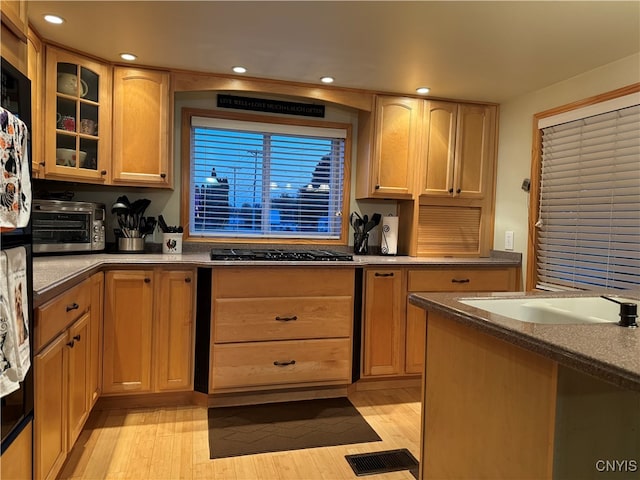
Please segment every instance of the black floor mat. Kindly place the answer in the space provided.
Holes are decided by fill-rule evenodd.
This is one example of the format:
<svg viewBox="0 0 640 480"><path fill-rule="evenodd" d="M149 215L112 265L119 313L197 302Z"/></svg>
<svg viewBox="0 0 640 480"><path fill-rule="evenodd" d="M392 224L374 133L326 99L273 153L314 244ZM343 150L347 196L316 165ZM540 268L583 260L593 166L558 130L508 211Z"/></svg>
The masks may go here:
<svg viewBox="0 0 640 480"><path fill-rule="evenodd" d="M406 449L392 450L362 454L346 455L345 457L351 467L357 476L369 475L404 470L410 470L413 476L417 478L418 466L418 462L412 454Z"/></svg>

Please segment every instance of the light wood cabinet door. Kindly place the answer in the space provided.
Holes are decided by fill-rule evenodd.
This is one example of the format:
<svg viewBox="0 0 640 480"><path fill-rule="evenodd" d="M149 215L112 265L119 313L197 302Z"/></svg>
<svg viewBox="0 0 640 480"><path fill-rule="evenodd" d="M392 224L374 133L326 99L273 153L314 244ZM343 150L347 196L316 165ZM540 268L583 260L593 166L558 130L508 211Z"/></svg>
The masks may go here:
<svg viewBox="0 0 640 480"><path fill-rule="evenodd" d="M50 345L34 357L34 422L35 426L34 437L34 453L35 479L55 479L66 458L67 448L67 366L68 358L65 352L67 340L67 331L52 341Z"/></svg>
<svg viewBox="0 0 640 480"><path fill-rule="evenodd" d="M18 39L25 42L27 37L28 23L28 2L25 0L3 0L0 3L0 11L2 18L2 23L7 26Z"/></svg>
<svg viewBox="0 0 640 480"><path fill-rule="evenodd" d="M402 270L394 269L373 269L365 271L365 301L363 331L363 376L388 375L398 375L403 373L403 363L405 330L404 325L404 314L405 296L403 290Z"/></svg>
<svg viewBox="0 0 640 480"><path fill-rule="evenodd" d="M172 187L172 168L170 161L170 120L169 73L160 71L131 68L114 67L113 113L113 165L112 180L114 184L123 184L162 187Z"/></svg>
<svg viewBox="0 0 640 480"><path fill-rule="evenodd" d="M65 350L68 357L68 431L68 445L72 446L79 435L89 414L91 397L90 386L91 342L91 311L87 313L74 323L68 332Z"/></svg>
<svg viewBox="0 0 640 480"><path fill-rule="evenodd" d="M458 108L456 103L431 101L425 109L425 123L427 127L420 194L444 196L453 195L455 150L457 115Z"/></svg>
<svg viewBox="0 0 640 480"><path fill-rule="evenodd" d="M428 103L425 112L424 124L426 129L425 150L422 167L420 193L428 196L482 199L491 190L494 171L496 109L492 106L433 101Z"/></svg>
<svg viewBox="0 0 640 480"><path fill-rule="evenodd" d="M482 105L462 104L458 108L455 167L454 176L454 195L458 195L462 198L482 198L487 194L493 183L494 167L495 117L495 107Z"/></svg>
<svg viewBox="0 0 640 480"><path fill-rule="evenodd" d="M156 311L156 321L154 327L156 341L155 352L156 391L190 390L193 383L194 330L195 272L191 270L161 271L158 276Z"/></svg>
<svg viewBox="0 0 640 480"><path fill-rule="evenodd" d="M31 104L32 108L31 135L32 178L41 178L44 174L44 103L43 99L44 83L44 48L42 42L34 32L29 28L27 42L27 75L31 82Z"/></svg>
<svg viewBox="0 0 640 480"><path fill-rule="evenodd" d="M414 167L419 160L419 136L423 101L411 98L378 96L376 100L374 112L368 120L372 125L363 125L362 140L358 147L358 176L364 175L368 178L358 181L357 198L411 198L414 190ZM365 187L362 180L367 180Z"/></svg>
<svg viewBox="0 0 640 480"><path fill-rule="evenodd" d="M46 46L45 113L44 125L45 133L44 171L46 179L73 180L89 183L108 184L110 179L111 135L111 70L109 66L55 47Z"/></svg>
<svg viewBox="0 0 640 480"><path fill-rule="evenodd" d="M0 461L0 478L7 480L28 480L33 478L33 444L32 440L33 432L33 423L29 422L22 431L2 454Z"/></svg>
<svg viewBox="0 0 640 480"><path fill-rule="evenodd" d="M407 302L406 321L405 350L405 374L418 374L422 373L424 366L427 328L427 318L425 310Z"/></svg>
<svg viewBox="0 0 640 480"><path fill-rule="evenodd" d="M102 387L102 350L103 322L104 296L104 273L100 272L93 275L90 280L91 284L91 334L90 347L91 351L89 373L90 383L89 387L90 397L90 409L94 406L101 393Z"/></svg>
<svg viewBox="0 0 640 480"><path fill-rule="evenodd" d="M103 393L139 393L150 392L152 388L151 380L153 309L154 270L117 270L107 272L105 278L105 292L103 370Z"/></svg>

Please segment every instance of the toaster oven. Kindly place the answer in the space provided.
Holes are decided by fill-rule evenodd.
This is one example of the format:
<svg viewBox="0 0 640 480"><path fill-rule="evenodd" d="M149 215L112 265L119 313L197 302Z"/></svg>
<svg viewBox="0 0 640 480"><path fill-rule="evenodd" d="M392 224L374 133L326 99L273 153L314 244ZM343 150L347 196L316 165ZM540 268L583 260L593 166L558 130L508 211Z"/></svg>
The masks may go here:
<svg viewBox="0 0 640 480"><path fill-rule="evenodd" d="M55 200L40 200L36 199L33 202L32 219L33 252L37 254L73 252L96 252L105 250L105 205L97 203Z"/></svg>

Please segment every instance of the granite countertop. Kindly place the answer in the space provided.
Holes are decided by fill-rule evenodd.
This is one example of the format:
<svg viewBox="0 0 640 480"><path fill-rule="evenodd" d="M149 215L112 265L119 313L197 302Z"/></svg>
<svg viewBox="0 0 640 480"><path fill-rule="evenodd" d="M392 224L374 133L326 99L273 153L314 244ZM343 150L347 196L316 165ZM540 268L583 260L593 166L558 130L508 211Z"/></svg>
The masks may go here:
<svg viewBox="0 0 640 480"><path fill-rule="evenodd" d="M517 267L521 265L521 254L508 252L492 252L492 257L480 258L414 257L405 256L353 255L353 262L284 261L211 261L208 250L185 252L181 254L141 253L117 254L107 253L74 255L36 256L33 260L33 277L34 305L38 305L104 267L169 265L191 267L238 266L297 266L350 268L372 266L398 267L407 266L513 266Z"/></svg>
<svg viewBox="0 0 640 480"><path fill-rule="evenodd" d="M616 290L615 292L543 293L538 292L524 293L473 293L469 294L416 292L409 295L409 302L430 311L434 311L476 329L550 358L564 365L594 376L624 388L640 391L640 328L625 328L613 323L579 324L540 324L523 322L479 309L459 302L458 299L474 297L508 298L586 296L595 296L605 293L616 296L640 300L640 291L624 291Z"/></svg>

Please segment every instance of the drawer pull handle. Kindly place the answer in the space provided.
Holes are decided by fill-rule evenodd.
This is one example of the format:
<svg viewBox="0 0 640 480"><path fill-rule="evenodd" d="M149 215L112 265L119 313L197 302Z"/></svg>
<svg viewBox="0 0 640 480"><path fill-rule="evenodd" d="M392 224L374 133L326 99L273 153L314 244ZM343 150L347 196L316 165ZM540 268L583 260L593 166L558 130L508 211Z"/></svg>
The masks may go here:
<svg viewBox="0 0 640 480"><path fill-rule="evenodd" d="M281 362L275 361L273 362L274 366L282 367L296 364L296 360L292 360L288 362Z"/></svg>
<svg viewBox="0 0 640 480"><path fill-rule="evenodd" d="M452 279L451 282L454 283L469 283L470 281L470 279Z"/></svg>
<svg viewBox="0 0 640 480"><path fill-rule="evenodd" d="M75 347L74 346L74 342L75 344L74 340L72 340L68 342L67 341L66 345L71 348Z"/></svg>
<svg viewBox="0 0 640 480"><path fill-rule="evenodd" d="M81 335L79 333L77 336L76 334L73 338L73 340L78 341L82 340L81 339Z"/></svg>
<svg viewBox="0 0 640 480"><path fill-rule="evenodd" d="M66 307L66 311L68 312L74 310L79 309L79 305L75 302L70 305L67 305Z"/></svg>
<svg viewBox="0 0 640 480"><path fill-rule="evenodd" d="M276 321L280 321L285 322L293 321L297 320L297 316L295 315L293 316L286 317L276 316L275 319Z"/></svg>
<svg viewBox="0 0 640 480"><path fill-rule="evenodd" d="M385 273L375 272L374 276L379 277L393 277L394 275L394 273L393 272L389 273Z"/></svg>

